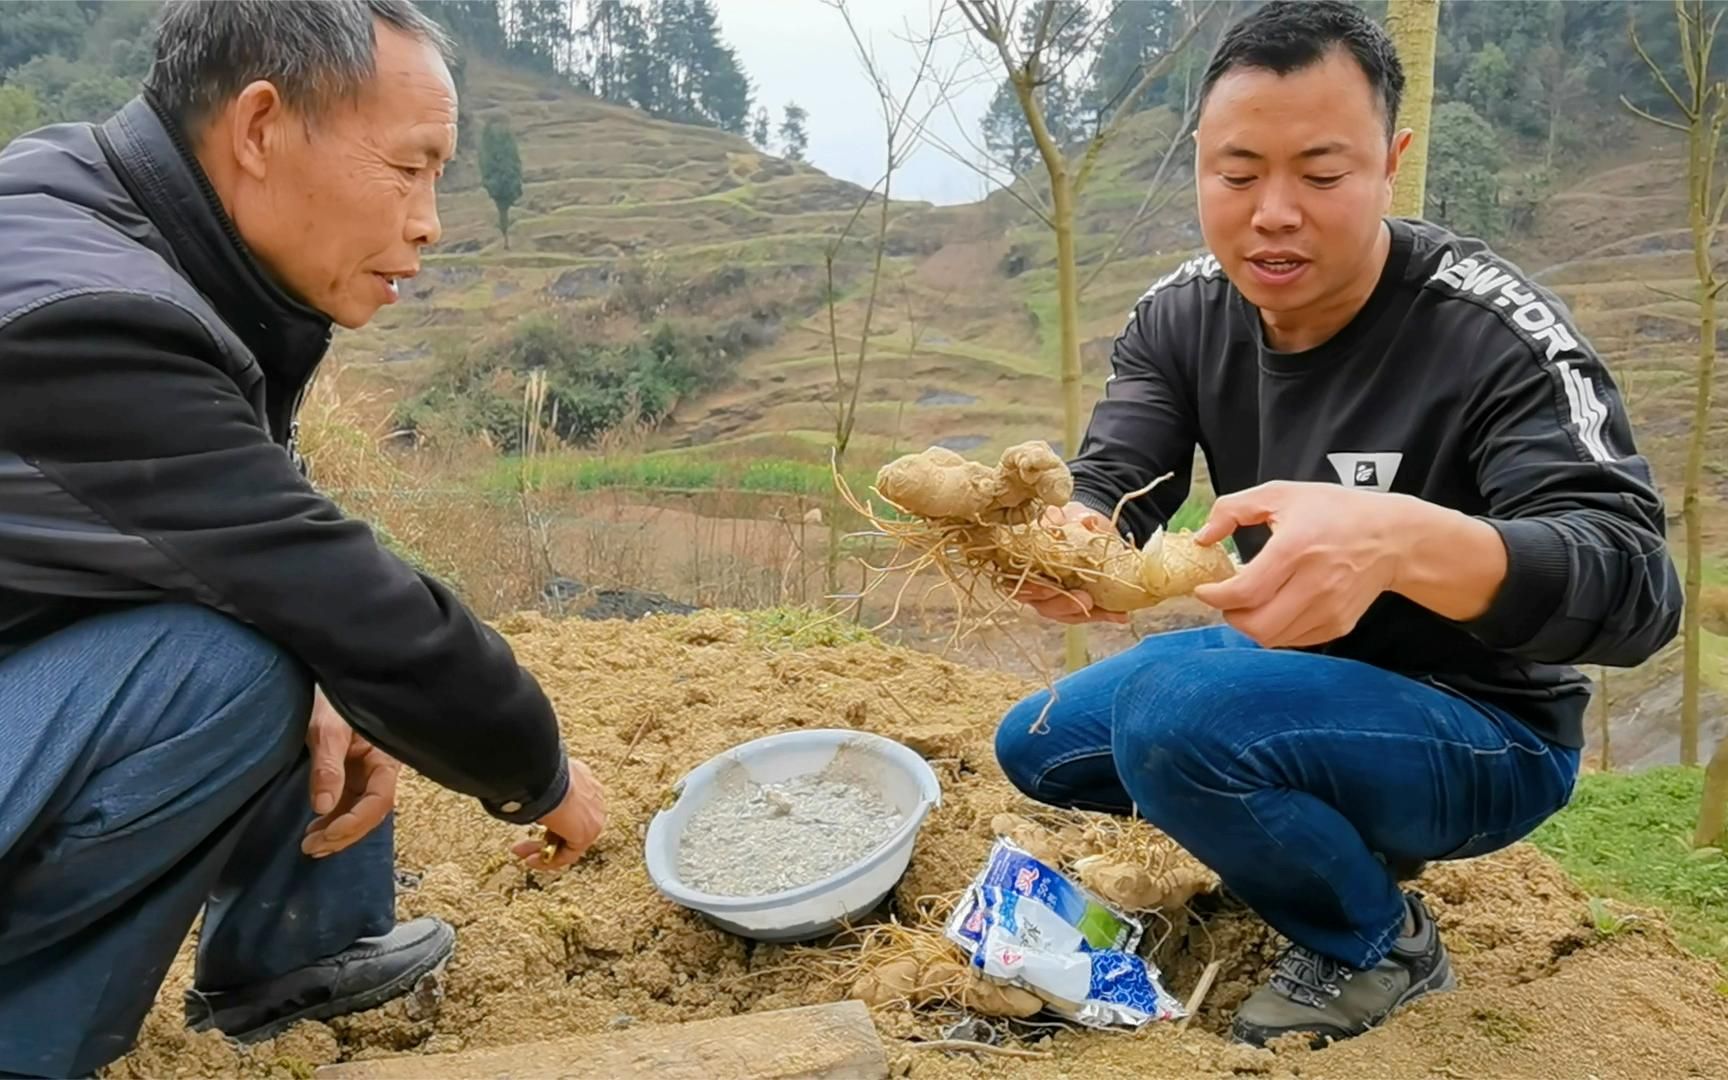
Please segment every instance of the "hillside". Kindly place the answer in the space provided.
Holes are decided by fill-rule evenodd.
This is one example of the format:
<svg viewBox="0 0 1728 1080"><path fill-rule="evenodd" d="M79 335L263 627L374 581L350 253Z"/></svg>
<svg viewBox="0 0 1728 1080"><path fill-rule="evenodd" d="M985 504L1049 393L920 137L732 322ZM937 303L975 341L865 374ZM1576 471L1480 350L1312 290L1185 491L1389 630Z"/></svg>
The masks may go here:
<svg viewBox="0 0 1728 1080"><path fill-rule="evenodd" d="M744 318L754 327L746 354L725 387L680 405L641 448L666 468L720 462L795 473L810 495L820 494L833 430L836 350L849 371L869 298L867 265L880 203L871 203L836 254L832 336L825 256L866 195L856 186L763 153L739 138L709 129L655 120L514 69L476 63L468 73L468 107L476 122L504 117L517 132L525 166L525 191L506 251L490 204L469 168L458 171L442 205L446 234L405 299L364 332L342 337L341 358L396 394L423 384L440 349L461 351L528 314L563 313L596 339L628 338L662 315L709 323ZM1052 242L1047 231L1008 193L956 208L891 202L887 258L874 308L849 471L866 473L895 453L934 444L985 457L1026 438L1060 443ZM1535 278L1556 289L1617 374L1639 434L1669 497L1676 538L1695 339L1685 299L1690 272L1677 147L1638 128L1612 148L1568 170L1527 228L1500 246ZM1100 388L1111 340L1146 284L1198 249L1188 164L1168 170L1173 198L1157 218L1123 235L1118 253L1085 292L1082 328L1087 405ZM1080 217L1082 259L1090 263L1112 247L1140 203L1166 142L1167 114L1139 113L1103 157ZM1614 680L1615 761L1632 765L1670 759L1678 679L1672 654ZM1719 409L1707 459L1713 484L1705 506L1716 587L1728 584L1728 435ZM709 603L684 566L643 567L629 584ZM1706 655L1709 678L1728 688L1728 644L1717 638ZM1728 731L1728 706L1711 699L1706 731ZM1095 647L1106 654L1133 640L1129 633L1098 633ZM662 537L661 550L689 550L691 542ZM1171 609L1171 618L1190 621L1204 612ZM671 528L700 532L700 516ZM726 511L734 530L748 511Z"/></svg>
<svg viewBox="0 0 1728 1080"><path fill-rule="evenodd" d="M477 59L468 68L466 109L475 127L496 116L507 120L520 143L524 172L524 195L513 211L509 251L498 234L495 213L470 162L463 162L441 193L442 241L428 254L422 274L406 288L402 305L386 309L370 328L344 337L345 355L358 362L421 360L442 342L467 343L523 314L608 300L607 311L635 323L662 312L736 310L766 305L812 311L819 302L824 249L863 194L858 188L809 168L762 154L743 139L713 129L661 121L597 99L555 81ZM416 366L398 371L412 379Z"/></svg>

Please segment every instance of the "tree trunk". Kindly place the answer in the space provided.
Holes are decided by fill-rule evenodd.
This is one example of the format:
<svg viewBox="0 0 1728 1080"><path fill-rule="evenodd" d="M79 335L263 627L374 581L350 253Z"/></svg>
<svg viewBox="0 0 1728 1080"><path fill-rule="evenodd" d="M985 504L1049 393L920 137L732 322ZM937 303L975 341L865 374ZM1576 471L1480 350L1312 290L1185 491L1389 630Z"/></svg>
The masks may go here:
<svg viewBox="0 0 1728 1080"><path fill-rule="evenodd" d="M1063 457L1071 459L1078 453L1081 434L1080 388L1081 380L1078 321L1078 275L1074 237L1074 209L1072 188L1065 170L1053 170L1052 175L1052 205L1057 246L1058 295L1060 318L1060 374L1063 408ZM1065 666L1071 671L1084 667L1088 660L1086 634L1084 626L1071 626L1064 632Z"/></svg>
<svg viewBox="0 0 1728 1080"><path fill-rule="evenodd" d="M1551 103L1546 143L1544 162L1545 171L1552 175L1560 114L1558 99L1558 94L1556 90L1556 101Z"/></svg>
<svg viewBox="0 0 1728 1080"><path fill-rule="evenodd" d="M1701 648L1699 603L1704 558L1700 495L1716 350L1716 286L1711 260L1712 157L1715 149L1714 132L1704 118L1690 126L1690 214L1698 289L1700 342L1696 378L1693 420L1683 481L1682 515L1687 553L1683 595L1683 678L1679 763L1688 767L1698 762L1699 709Z"/></svg>
<svg viewBox="0 0 1728 1080"><path fill-rule="evenodd" d="M1406 82L1397 123L1398 129L1409 128L1415 133L1404 156L1395 182L1391 211L1394 216L1420 217L1424 212L1426 169L1433 92L1434 66L1439 0L1389 0L1386 19L1387 28L1394 41L1405 72Z"/></svg>
<svg viewBox="0 0 1728 1080"><path fill-rule="evenodd" d="M498 222L505 250L510 251L509 236L509 206L500 204L498 208Z"/></svg>
<svg viewBox="0 0 1728 1080"><path fill-rule="evenodd" d="M1603 772L1611 771L1610 736L1610 722L1611 716L1607 667L1599 667L1599 677L1601 697L1599 712L1600 736L1600 767Z"/></svg>
<svg viewBox="0 0 1728 1080"><path fill-rule="evenodd" d="M825 556L825 592L827 597L835 597L840 593L839 572L839 560L842 531L840 525L840 516L844 506L837 483L829 494L828 523L828 532ZM834 458L834 466L837 473L844 476L844 449L837 448Z"/></svg>
<svg viewBox="0 0 1728 1080"><path fill-rule="evenodd" d="M1551 179L1559 126L1568 78L1567 56L1564 50L1564 35L1566 15L1566 4L1556 2L1550 9L1550 49L1548 55L1549 63L1545 72L1546 90L1548 94L1548 121L1544 160L1544 167Z"/></svg>
<svg viewBox="0 0 1728 1080"><path fill-rule="evenodd" d="M1060 338L1059 368L1064 410L1062 457L1070 458L1077 453L1080 434L1080 376L1078 314L1079 290L1074 235L1075 177L1064 154L1049 130L1034 93L1038 64L1030 61L1026 69L1011 74L1011 81L1049 179L1052 204L1052 226L1056 236ZM1068 670L1076 670L1087 663L1086 630L1084 625L1069 626L1064 633L1065 664Z"/></svg>
<svg viewBox="0 0 1728 1080"><path fill-rule="evenodd" d="M1722 738L1717 744L1707 767L1699 817L1694 837L1694 848L1719 846L1724 838L1725 823L1728 823L1728 738Z"/></svg>

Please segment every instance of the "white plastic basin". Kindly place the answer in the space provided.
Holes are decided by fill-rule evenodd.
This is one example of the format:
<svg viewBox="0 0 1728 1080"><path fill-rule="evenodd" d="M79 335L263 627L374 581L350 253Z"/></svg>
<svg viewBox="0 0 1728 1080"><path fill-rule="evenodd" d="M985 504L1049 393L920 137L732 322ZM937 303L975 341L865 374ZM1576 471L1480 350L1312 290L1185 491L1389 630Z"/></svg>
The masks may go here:
<svg viewBox="0 0 1728 1080"><path fill-rule="evenodd" d="M750 741L721 753L690 772L675 787L677 803L653 816L646 835L645 858L650 879L667 899L698 912L723 929L753 939L776 942L797 941L821 936L874 908L898 882L909 864L919 830L931 809L940 804L940 786L933 771L920 755L898 742L869 733L844 729L820 729L784 732ZM739 769L754 783L769 784L824 770L843 750L858 779L869 784L904 815L896 830L860 859L820 880L780 892L748 897L720 896L695 889L680 879L678 869L679 840L690 817L705 805L721 778L732 778Z"/></svg>

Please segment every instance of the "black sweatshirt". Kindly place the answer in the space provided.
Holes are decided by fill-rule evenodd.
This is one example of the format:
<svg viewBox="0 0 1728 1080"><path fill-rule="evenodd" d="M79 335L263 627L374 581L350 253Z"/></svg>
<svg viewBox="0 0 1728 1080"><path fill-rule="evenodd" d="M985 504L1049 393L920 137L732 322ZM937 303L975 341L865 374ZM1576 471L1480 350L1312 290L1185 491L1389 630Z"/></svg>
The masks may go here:
<svg viewBox="0 0 1728 1080"><path fill-rule="evenodd" d="M60 125L14 140L0 158L0 659L83 616L128 604L172 600L207 604L259 629L310 668L334 706L371 741L441 785L474 796L493 815L512 822L531 822L554 808L568 788L566 760L551 704L499 635L469 612L445 586L406 565L308 483L293 452L294 411L330 340L331 322L282 293L251 258L177 133L141 98L103 125Z"/></svg>
<svg viewBox="0 0 1728 1080"><path fill-rule="evenodd" d="M1257 312L1209 256L1196 257L1159 281L1141 298L1114 346L1111 372L1073 466L1077 500L1109 514L1121 496L1170 471L1176 475L1124 509L1122 531L1141 541L1166 522L1189 494L1195 447L1204 454L1213 487L1220 496L1273 480L1316 481L1408 494L1485 520L1497 529L1508 550L1509 575L1484 615L1469 621L1453 621L1390 592L1373 603L1350 634L1309 650L1363 661L1441 685L1505 708L1555 742L1581 748L1589 684L1576 664L1639 665L1674 637L1679 623L1683 593L1665 542L1665 511L1648 462L1638 453L1617 386L1560 301L1480 243L1418 220L1390 219L1391 254L1366 307L1332 339L1306 352L1278 352L1266 343ZM1235 534L1243 559L1253 558L1270 534L1260 525Z"/></svg>

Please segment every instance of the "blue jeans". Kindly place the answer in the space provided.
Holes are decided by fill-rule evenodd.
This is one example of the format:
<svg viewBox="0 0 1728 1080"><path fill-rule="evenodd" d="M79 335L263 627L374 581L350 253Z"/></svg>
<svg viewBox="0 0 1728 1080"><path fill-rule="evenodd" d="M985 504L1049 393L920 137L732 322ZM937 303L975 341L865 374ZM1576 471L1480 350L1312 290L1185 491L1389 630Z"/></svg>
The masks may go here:
<svg viewBox="0 0 1728 1080"><path fill-rule="evenodd" d="M0 660L0 1072L58 1076L85 1075L127 1052L193 920L203 908L194 981L201 990L229 989L265 980L340 951L361 937L387 932L394 924L393 838L388 822L344 852L316 861L299 853L299 841L312 818L305 734L312 693L310 676L297 661L253 631L205 607L161 604L89 617Z"/></svg>
<svg viewBox="0 0 1728 1080"><path fill-rule="evenodd" d="M1290 941L1362 970L1378 963L1400 932L1405 911L1394 865L1483 855L1520 840L1570 799L1580 754L1544 740L1511 715L1435 685L1354 661L1295 651L1265 649L1225 625L1156 635L1058 681L1045 732L1028 733L1050 693L1042 690L1007 713L996 736L996 756L1009 779L1026 795L1045 804L1128 815L1136 811L1220 875L1225 885Z"/></svg>

